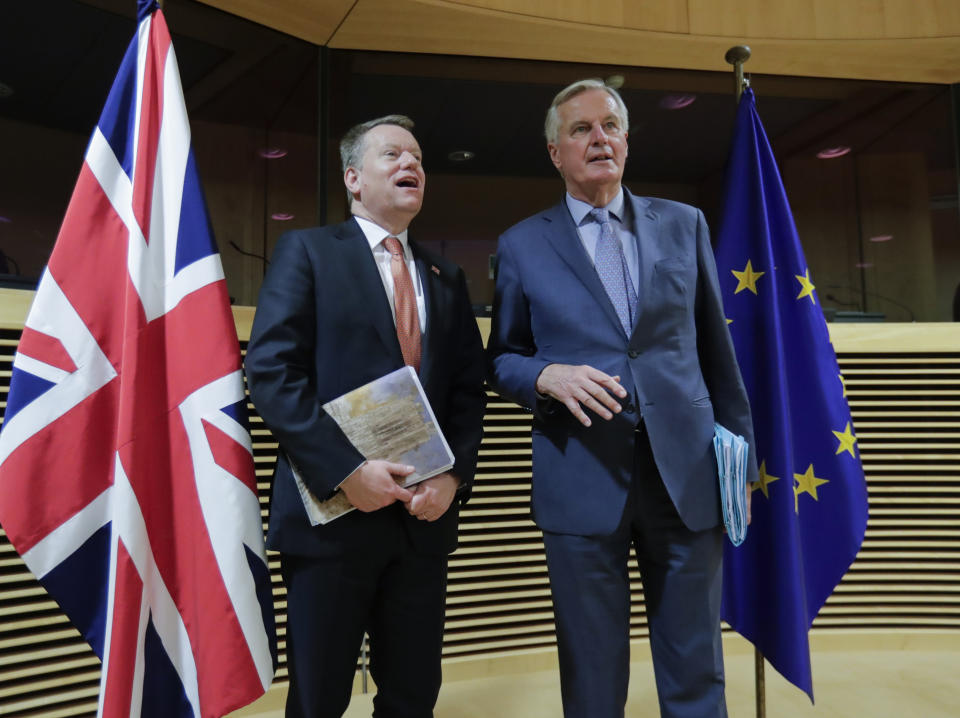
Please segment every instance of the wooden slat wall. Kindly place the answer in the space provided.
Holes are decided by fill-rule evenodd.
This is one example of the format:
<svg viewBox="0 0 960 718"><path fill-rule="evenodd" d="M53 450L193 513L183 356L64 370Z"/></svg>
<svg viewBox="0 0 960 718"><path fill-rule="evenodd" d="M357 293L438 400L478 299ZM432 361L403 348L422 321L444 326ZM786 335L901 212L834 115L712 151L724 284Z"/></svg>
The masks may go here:
<svg viewBox="0 0 960 718"><path fill-rule="evenodd" d="M888 334L888 339L861 340L870 328L859 328L848 342L834 332L868 481L871 514L863 549L852 568L815 623L814 632L840 629L960 630L960 348L926 324L878 328L873 336ZM451 558L445 655L447 660L518 655L555 645L549 589L540 535L529 519L530 414L491 393L474 497L462 514L461 549ZM0 534L0 716L95 716L100 662L25 567L8 542ZM252 414L254 449L264 521L276 444L257 416ZM19 327L0 328L0 407L4 408ZM270 558L281 653L280 683L285 682L285 596L275 555ZM636 569L631 575L636 588L631 634L643 638L647 630ZM237 315L241 337L249 333L249 313Z"/></svg>

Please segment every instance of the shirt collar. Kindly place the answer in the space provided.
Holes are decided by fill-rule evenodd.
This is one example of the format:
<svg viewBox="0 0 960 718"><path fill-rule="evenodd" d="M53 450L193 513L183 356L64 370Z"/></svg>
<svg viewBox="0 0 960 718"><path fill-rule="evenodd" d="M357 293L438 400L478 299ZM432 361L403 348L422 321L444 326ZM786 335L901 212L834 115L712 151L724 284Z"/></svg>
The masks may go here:
<svg viewBox="0 0 960 718"><path fill-rule="evenodd" d="M567 206L574 220L575 224L579 227L584 221L594 207L588 203L574 197L568 192L565 197ZM623 223L624 221L624 210L625 200L623 187L621 186L618 193L605 208L609 211L612 217Z"/></svg>
<svg viewBox="0 0 960 718"><path fill-rule="evenodd" d="M370 220L354 215L354 218L357 222L365 236L371 249L375 249L387 236L396 236L401 243L405 255L409 254L408 237L408 232L406 229L399 234L394 235Z"/></svg>

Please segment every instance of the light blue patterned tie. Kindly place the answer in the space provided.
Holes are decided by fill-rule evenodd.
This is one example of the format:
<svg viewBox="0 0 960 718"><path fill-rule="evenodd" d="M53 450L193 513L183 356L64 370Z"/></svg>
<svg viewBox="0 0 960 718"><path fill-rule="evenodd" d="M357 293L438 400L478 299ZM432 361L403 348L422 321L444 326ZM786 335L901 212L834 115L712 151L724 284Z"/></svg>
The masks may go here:
<svg viewBox="0 0 960 718"><path fill-rule="evenodd" d="M595 208L590 211L591 216L600 224L600 234L596 249L595 262L596 270L615 309L625 332L630 337L638 303L638 298L631 279L622 246L616 235L607 208Z"/></svg>

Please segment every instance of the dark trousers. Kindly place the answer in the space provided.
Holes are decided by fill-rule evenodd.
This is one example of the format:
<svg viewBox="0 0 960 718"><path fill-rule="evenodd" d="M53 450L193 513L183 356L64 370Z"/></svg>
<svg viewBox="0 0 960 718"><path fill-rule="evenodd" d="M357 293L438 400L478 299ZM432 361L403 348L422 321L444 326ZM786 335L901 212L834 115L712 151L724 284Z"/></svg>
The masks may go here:
<svg viewBox="0 0 960 718"><path fill-rule="evenodd" d="M375 545L353 550L347 548L342 555L331 557L304 557L284 554L281 558L282 572L287 589L287 655L290 684L286 707L286 718L340 718L349 704L363 633L370 635L370 671L378 690L374 702L374 718L431 718L441 683L441 649L444 619L447 555L424 555L413 550L398 518L396 534ZM381 511L396 511L393 507Z"/></svg>
<svg viewBox="0 0 960 718"><path fill-rule="evenodd" d="M628 556L631 542L635 547L644 590L652 656L661 714L665 718L726 718L720 620L723 533L721 527L693 533L683 525L657 471L645 432L638 433L633 482L621 524L612 536L591 537L544 533L544 538L556 619L564 718L623 718L629 677L630 588L628 574ZM589 491L589 477L584 477L584 491Z"/></svg>

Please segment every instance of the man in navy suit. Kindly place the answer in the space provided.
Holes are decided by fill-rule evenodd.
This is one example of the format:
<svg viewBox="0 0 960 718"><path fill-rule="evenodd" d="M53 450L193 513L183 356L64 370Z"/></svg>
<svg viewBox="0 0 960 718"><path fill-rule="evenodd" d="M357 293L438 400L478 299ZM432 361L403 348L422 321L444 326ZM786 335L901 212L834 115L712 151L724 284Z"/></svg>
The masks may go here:
<svg viewBox="0 0 960 718"><path fill-rule="evenodd" d="M448 554L457 547L458 506L469 497L481 435L484 404L482 344L460 267L428 253L407 239L407 227L421 208L425 183L421 153L408 118L394 114L353 127L341 142L341 157L353 218L340 225L289 232L279 239L261 290L245 363L251 399L280 444L273 481L267 547L280 552L283 577L287 588L287 653L290 683L285 715L298 718L336 718L343 714L349 702L364 631L370 636L371 673L378 688L373 711L378 718L430 718L438 696ZM413 467L364 459L321 406L328 401L405 365L417 366L422 385L455 458L453 469L406 490L397 484ZM322 499L342 490L357 509L324 525L311 527L290 467L294 465L313 494Z"/></svg>
<svg viewBox="0 0 960 718"><path fill-rule="evenodd" d="M720 623L722 520L712 441L715 421L754 442L750 412L723 311L708 232L702 213L693 207L661 199L636 197L620 185L627 153L628 114L619 94L596 79L567 86L554 100L546 119L547 149L567 186L560 204L520 222L500 236L492 329L488 347L489 377L494 389L533 410L533 516L543 531L557 626L563 705L565 718L619 718L624 715L629 671L630 590L627 567L630 544L635 546L642 578L661 716L689 718L726 715ZM748 480L757 479L752 454Z"/></svg>

